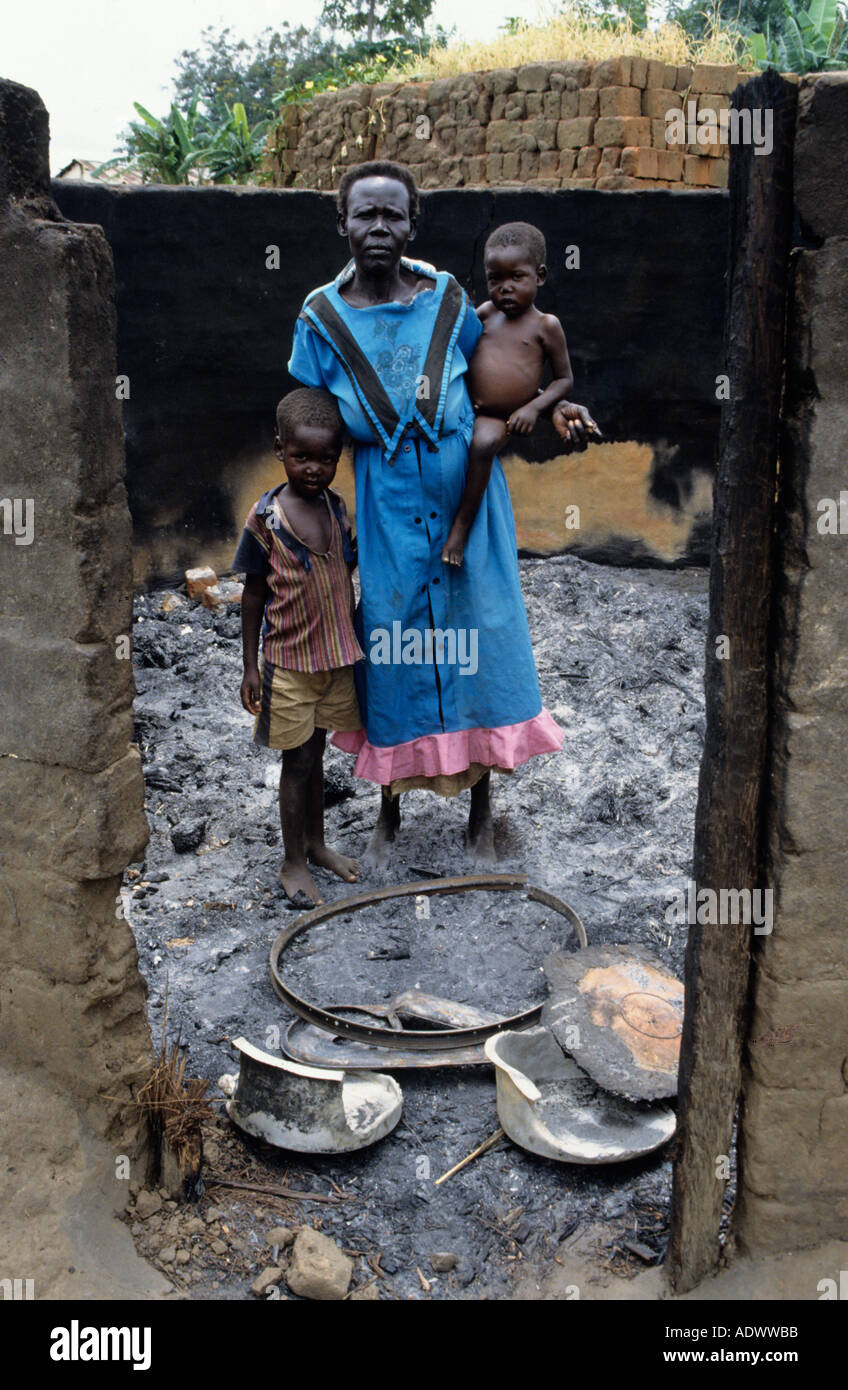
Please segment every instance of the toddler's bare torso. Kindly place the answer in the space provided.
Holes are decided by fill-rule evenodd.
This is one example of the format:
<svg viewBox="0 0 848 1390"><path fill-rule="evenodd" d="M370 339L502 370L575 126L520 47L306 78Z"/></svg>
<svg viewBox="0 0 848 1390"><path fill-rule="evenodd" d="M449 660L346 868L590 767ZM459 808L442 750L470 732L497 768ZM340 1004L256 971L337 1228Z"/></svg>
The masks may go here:
<svg viewBox="0 0 848 1390"><path fill-rule="evenodd" d="M535 309L512 320L493 308L483 319L483 332L469 367L467 382L471 399L477 413L507 419L512 412L533 399L541 383L546 357L546 352L541 333L542 316Z"/></svg>

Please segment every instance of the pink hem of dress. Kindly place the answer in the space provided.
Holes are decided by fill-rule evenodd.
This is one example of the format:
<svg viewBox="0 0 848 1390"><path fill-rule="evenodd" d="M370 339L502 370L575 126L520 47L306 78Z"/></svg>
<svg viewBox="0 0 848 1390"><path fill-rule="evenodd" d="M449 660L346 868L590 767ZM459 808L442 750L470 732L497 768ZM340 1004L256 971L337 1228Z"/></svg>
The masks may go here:
<svg viewBox="0 0 848 1390"><path fill-rule="evenodd" d="M357 755L353 775L387 786L397 780L419 776L435 777L452 775L465 770L474 763L511 770L537 755L561 750L564 734L544 707L540 714L529 720L493 729L477 728L420 737L395 746L377 747L368 742L365 730L333 733L331 742L343 751Z"/></svg>

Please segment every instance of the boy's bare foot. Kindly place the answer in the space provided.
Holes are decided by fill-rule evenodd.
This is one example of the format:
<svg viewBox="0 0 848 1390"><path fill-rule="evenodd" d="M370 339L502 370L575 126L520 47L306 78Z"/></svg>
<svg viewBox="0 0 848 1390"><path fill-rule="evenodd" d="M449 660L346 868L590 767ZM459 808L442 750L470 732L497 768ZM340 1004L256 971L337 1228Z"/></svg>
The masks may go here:
<svg viewBox="0 0 848 1390"><path fill-rule="evenodd" d="M370 868L379 870L384 868L388 861L390 844L394 841L396 832L401 824L399 802L399 796L393 797L388 796L384 789L382 797L380 813L363 858L365 865Z"/></svg>
<svg viewBox="0 0 848 1390"><path fill-rule="evenodd" d="M359 879L359 865L356 860L331 850L325 843L313 848L307 847L307 856L310 862L328 870L347 882L353 882Z"/></svg>
<svg viewBox="0 0 848 1390"><path fill-rule="evenodd" d="M279 872L279 880L289 901L289 905L300 910L304 910L324 902L305 864L292 864L289 860L285 860Z"/></svg>
<svg viewBox="0 0 848 1390"><path fill-rule="evenodd" d="M442 552L441 558L444 563L461 566L464 558L464 548L467 537L466 529L454 523L452 526Z"/></svg>

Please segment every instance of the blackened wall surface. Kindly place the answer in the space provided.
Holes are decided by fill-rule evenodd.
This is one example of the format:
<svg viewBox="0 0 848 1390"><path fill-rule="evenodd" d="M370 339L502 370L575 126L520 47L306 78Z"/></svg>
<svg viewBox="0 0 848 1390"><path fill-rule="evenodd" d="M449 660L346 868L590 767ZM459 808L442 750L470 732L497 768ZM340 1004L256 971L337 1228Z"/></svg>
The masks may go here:
<svg viewBox="0 0 848 1390"><path fill-rule="evenodd" d="M717 442L727 220L727 198L720 194L518 190L441 190L425 195L414 253L454 273L477 303L486 297L481 250L492 227L518 219L536 224L546 235L550 273L537 304L564 322L576 378L574 397L589 405L611 442L565 460L547 423L504 459L513 492L520 546L542 552L571 546L589 557L628 562L700 562L709 518L709 479ZM347 258L347 244L336 234L333 196L309 191L156 187L126 190L57 181L52 188L62 213L72 221L101 224L113 249L117 276L118 371L130 379L124 409L129 497L135 525L140 577L154 578L206 559L223 567L247 504L276 474L271 451L274 403L293 384L285 371L294 323L305 293L332 278ZM580 527L566 531L561 519L570 498L580 502ZM348 473L340 469L339 482L351 501ZM530 471L526 459L548 466Z"/></svg>

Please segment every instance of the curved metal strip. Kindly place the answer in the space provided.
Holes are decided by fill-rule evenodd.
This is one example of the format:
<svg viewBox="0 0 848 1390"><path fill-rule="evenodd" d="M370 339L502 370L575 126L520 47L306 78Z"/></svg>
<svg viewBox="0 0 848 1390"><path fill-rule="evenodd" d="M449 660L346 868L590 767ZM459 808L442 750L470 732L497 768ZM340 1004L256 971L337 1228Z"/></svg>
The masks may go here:
<svg viewBox="0 0 848 1390"><path fill-rule="evenodd" d="M270 968L272 983L277 994L298 1016L330 1033L385 1048L397 1047L398 1032L344 1019L303 999L286 985L279 972L280 957L293 939L311 927L339 915L394 898L478 890L507 891L527 888L526 875L485 874L452 877L398 885L321 904L298 917L292 926L278 936L270 951ZM542 1004L521 1013L480 1026L439 1030L403 1030L403 1044L406 1049L424 1051L446 1051L481 1043L497 1032L525 1028L539 1021ZM527 890L529 897L565 917L574 929L581 948L588 945L583 924L574 909L545 890L530 886Z"/></svg>

